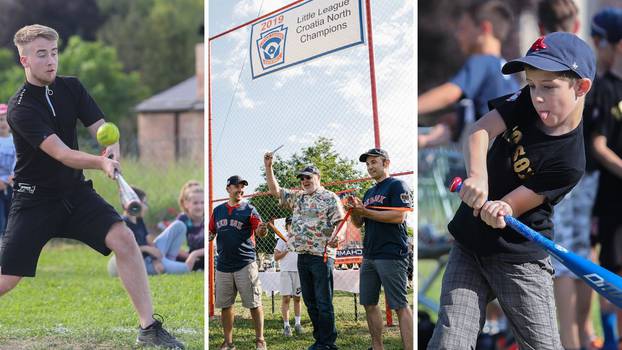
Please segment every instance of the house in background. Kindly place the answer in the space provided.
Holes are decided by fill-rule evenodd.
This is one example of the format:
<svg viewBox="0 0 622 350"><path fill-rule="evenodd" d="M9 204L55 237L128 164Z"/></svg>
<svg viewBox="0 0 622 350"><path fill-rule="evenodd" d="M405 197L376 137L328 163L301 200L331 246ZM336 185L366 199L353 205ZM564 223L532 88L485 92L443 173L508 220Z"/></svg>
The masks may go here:
<svg viewBox="0 0 622 350"><path fill-rule="evenodd" d="M195 47L195 62L196 72L194 76L174 86L151 97L137 105L136 110L138 114L137 120L138 152L141 161L165 164L169 164L177 160L189 159L203 164L204 156L204 66L203 62L204 52L204 46L202 42Z"/></svg>

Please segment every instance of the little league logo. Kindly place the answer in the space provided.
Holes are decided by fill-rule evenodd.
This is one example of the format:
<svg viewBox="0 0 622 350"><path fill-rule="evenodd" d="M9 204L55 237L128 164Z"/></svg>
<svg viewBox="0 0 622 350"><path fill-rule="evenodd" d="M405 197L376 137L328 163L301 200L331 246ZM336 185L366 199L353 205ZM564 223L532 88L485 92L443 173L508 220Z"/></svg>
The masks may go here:
<svg viewBox="0 0 622 350"><path fill-rule="evenodd" d="M263 69L267 69L280 64L284 62L285 56L285 47L287 31L288 28L283 25L282 25L261 33L259 39L257 39L257 43L258 51Z"/></svg>

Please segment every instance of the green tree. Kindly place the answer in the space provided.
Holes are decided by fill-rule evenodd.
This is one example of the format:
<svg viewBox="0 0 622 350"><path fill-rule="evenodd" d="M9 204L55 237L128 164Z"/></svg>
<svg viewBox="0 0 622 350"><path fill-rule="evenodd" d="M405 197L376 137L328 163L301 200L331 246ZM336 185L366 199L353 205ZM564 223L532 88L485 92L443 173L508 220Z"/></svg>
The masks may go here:
<svg viewBox="0 0 622 350"><path fill-rule="evenodd" d="M273 163L274 174L281 188L300 188L300 182L296 177L297 173L306 165L313 164L320 170L322 184L365 178L368 176L355 169L356 161L341 157L334 149L332 140L320 137L314 144L292 155L290 159L283 159L277 155ZM251 204L256 207L262 219L266 221L291 215L290 211L282 208L273 196L257 196L250 199ZM347 183L325 186L328 190L336 192L353 190L352 194L361 197L364 192L373 185L371 181ZM265 238L258 238L258 252L272 253L275 243L274 234L269 233ZM267 183L257 186L256 191L263 192L268 191ZM265 179L265 168L263 175Z"/></svg>
<svg viewBox="0 0 622 350"><path fill-rule="evenodd" d="M108 121L114 122L126 127L135 124L133 108L140 100L148 96L149 92L140 82L140 78L138 72L124 73L124 68L118 57L116 49L99 42L86 42L75 36L70 38L67 47L61 54L59 60L59 71L61 75L77 76L90 93L105 114Z"/></svg>
<svg viewBox="0 0 622 350"><path fill-rule="evenodd" d="M15 63L13 55L13 51L4 48L0 48L0 83L0 103L4 103L8 102L9 98L15 94L17 90L23 83L25 79L23 68Z"/></svg>
<svg viewBox="0 0 622 350"><path fill-rule="evenodd" d="M193 75L195 70L195 44L203 41L203 36L198 33L203 21L203 0L178 0L174 1L164 0L97 0L101 11L107 20L98 33L100 39L116 48L120 54L120 58L128 71L140 71L142 82L156 92L160 91L184 80Z"/></svg>

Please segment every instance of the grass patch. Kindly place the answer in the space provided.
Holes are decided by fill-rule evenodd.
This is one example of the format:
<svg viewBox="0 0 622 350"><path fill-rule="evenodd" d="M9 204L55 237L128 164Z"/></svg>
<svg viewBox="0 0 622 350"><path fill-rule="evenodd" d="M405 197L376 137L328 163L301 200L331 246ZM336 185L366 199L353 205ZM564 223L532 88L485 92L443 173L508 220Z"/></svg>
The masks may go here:
<svg viewBox="0 0 622 350"><path fill-rule="evenodd" d="M337 346L341 349L356 350L360 349L367 350L371 345L371 340L366 321L364 308L358 304L358 322L355 318L353 294L337 291L334 296L333 301L335 309L336 325L338 333ZM264 320L264 335L269 349L280 350L289 350L306 349L313 343L312 326L303 302L301 316L305 334L286 338L282 334L283 324L280 313L280 295L275 295L275 313L272 313L270 297L263 294ZM255 334L249 310L242 307L240 298L238 297L235 304L234 341L238 349L249 349L254 348ZM384 327L383 337L385 349L390 350L402 349L401 339L397 322L397 315L393 313L394 327ZM209 320L209 339L210 349L217 349L223 341L223 331L219 316L220 310L216 309L216 318ZM293 327L293 306L290 305L290 323ZM384 311L384 295L380 296L380 306ZM412 290L410 290L409 300L413 300Z"/></svg>
<svg viewBox="0 0 622 350"><path fill-rule="evenodd" d="M138 318L119 279L109 277L106 270L107 258L81 244L60 244L52 242L42 251L36 278L24 278L14 290L0 298L0 344L2 349L134 349L137 334ZM189 349L204 349L204 311L203 272L184 275L149 276L155 311L165 317L165 327L186 344Z"/></svg>

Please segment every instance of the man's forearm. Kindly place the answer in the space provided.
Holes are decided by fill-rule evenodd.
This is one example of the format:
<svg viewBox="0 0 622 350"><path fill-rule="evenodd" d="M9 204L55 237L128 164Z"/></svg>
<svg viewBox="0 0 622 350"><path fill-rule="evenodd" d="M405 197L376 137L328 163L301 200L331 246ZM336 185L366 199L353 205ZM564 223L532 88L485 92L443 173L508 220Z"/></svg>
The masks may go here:
<svg viewBox="0 0 622 350"><path fill-rule="evenodd" d="M267 184L270 192L272 196L279 197L280 187L274 175L274 173L272 167L270 167L266 169L267 180Z"/></svg>
<svg viewBox="0 0 622 350"><path fill-rule="evenodd" d="M57 160L69 167L76 169L102 169L103 157L93 155L83 152L69 149L62 153L62 154Z"/></svg>

